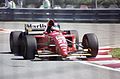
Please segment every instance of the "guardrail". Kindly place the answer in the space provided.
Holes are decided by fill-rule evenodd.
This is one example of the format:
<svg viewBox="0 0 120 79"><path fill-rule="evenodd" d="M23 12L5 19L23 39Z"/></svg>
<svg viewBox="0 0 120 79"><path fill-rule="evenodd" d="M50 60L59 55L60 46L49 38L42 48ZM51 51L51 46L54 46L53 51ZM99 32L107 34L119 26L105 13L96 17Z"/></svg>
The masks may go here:
<svg viewBox="0 0 120 79"><path fill-rule="evenodd" d="M83 10L77 9L57 9L59 10L55 9L5 9L1 8L0 11L0 21L47 21L49 19L54 19L58 21L69 22L113 22L111 23L115 22L116 24L116 22L120 23L120 9L89 9L85 10L81 9Z"/></svg>

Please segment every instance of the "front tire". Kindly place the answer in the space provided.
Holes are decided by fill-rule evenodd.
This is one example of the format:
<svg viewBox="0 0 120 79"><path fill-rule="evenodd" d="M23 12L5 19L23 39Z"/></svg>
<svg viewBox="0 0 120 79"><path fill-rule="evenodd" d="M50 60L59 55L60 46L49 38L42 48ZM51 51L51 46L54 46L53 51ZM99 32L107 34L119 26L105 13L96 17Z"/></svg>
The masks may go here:
<svg viewBox="0 0 120 79"><path fill-rule="evenodd" d="M23 44L24 48L23 46L24 50L23 55L24 59L34 59L35 57L35 55L37 51L37 47L36 40L33 36L27 35L24 37Z"/></svg>
<svg viewBox="0 0 120 79"><path fill-rule="evenodd" d="M91 56L87 56L87 58L93 58L97 56L98 52L98 48L99 48L98 44L98 40L96 35L93 33L87 33L89 34L85 34L83 37L82 41L83 49L88 49L88 53L92 55Z"/></svg>

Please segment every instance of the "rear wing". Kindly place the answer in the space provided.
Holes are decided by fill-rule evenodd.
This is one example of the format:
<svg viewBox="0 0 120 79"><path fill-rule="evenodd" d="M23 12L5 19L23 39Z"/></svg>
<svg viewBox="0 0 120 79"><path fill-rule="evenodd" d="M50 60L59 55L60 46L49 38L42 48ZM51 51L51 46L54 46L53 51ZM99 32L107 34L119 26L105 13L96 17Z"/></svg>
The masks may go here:
<svg viewBox="0 0 120 79"><path fill-rule="evenodd" d="M42 33L46 30L47 26L46 24L25 24L25 32L27 32L29 34L44 34Z"/></svg>

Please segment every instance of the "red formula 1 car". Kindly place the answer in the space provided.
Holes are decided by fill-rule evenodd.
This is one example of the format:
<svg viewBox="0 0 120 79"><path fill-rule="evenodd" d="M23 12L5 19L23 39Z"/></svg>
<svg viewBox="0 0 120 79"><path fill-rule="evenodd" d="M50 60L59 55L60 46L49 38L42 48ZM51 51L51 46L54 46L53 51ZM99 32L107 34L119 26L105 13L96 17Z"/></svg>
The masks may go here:
<svg viewBox="0 0 120 79"><path fill-rule="evenodd" d="M86 56L87 58L94 57L98 54L98 40L95 34L91 33L85 34L83 37L82 42L79 42L79 38L78 33L76 30L60 30L60 25L54 22L54 20L49 20L47 24L48 25L41 24L37 25L31 24L26 24L25 26L25 30L24 32L20 31L12 31L10 34L10 43L11 53L15 54L16 55L23 56L25 60L26 59L34 59L37 54L40 57L47 57L56 59L57 58L68 58L70 56Z"/></svg>

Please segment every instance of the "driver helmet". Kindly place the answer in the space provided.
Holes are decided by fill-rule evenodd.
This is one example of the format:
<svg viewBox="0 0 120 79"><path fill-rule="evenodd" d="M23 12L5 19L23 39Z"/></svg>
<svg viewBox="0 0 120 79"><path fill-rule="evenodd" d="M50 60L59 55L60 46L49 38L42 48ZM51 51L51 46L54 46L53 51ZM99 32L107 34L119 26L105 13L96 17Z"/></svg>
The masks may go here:
<svg viewBox="0 0 120 79"><path fill-rule="evenodd" d="M52 30L59 31L60 29L60 25L58 23L54 23L54 24L51 28Z"/></svg>

